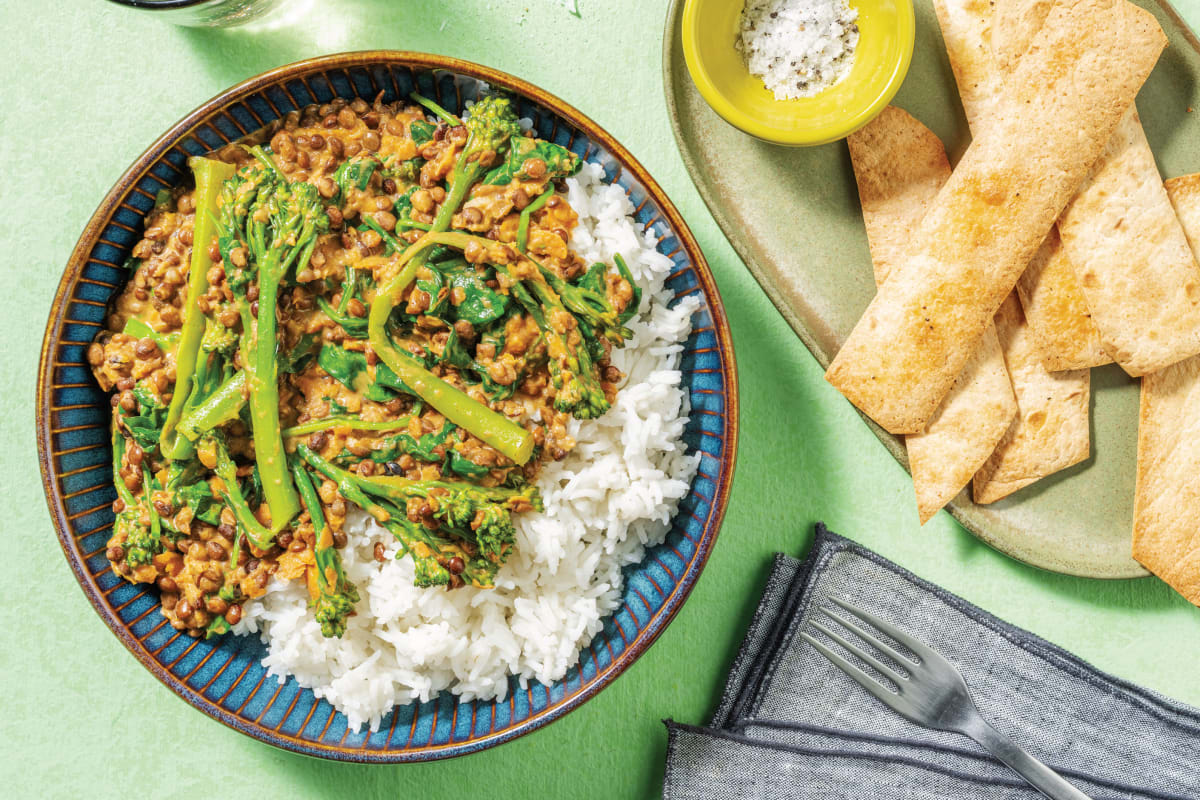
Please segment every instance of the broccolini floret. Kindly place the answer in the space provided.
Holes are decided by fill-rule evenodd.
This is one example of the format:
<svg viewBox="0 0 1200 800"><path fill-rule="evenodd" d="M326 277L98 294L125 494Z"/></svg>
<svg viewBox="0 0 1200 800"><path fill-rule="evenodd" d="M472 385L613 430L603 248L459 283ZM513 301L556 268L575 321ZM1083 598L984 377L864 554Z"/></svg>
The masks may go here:
<svg viewBox="0 0 1200 800"><path fill-rule="evenodd" d="M243 351L256 460L266 502L271 514L271 532L279 533L300 511L299 500L288 467L280 433L277 344L277 307L280 285L289 274L306 268L319 236L330 228L317 187L309 183L288 181L275 167L269 154L260 146L249 149L257 162L243 167L224 187L218 223L219 243L231 290L237 295L237 306L243 321L243 342L249 353ZM257 285L257 316L246 293L252 281Z"/></svg>
<svg viewBox="0 0 1200 800"><path fill-rule="evenodd" d="M479 587L491 587L493 576L511 549L515 531L511 518L511 513L542 508L540 496L533 485L517 488L485 487L467 483L365 477L337 467L324 459L303 444L296 451L309 465L336 483L344 497L361 508L390 530L415 560L418 586L439 585L450 582L455 575ZM432 518L442 525L435 531L408 518L406 510L411 499L423 500ZM457 538L460 544L442 535L447 533Z"/></svg>
<svg viewBox="0 0 1200 800"><path fill-rule="evenodd" d="M315 616L325 637L340 637L345 633L347 617L355 613L355 606L360 598L358 589L345 575L340 555L334 546L331 529L327 525L318 495L302 461L293 459L293 472L303 505L310 515L316 537L314 555L317 583L317 596L314 600Z"/></svg>
<svg viewBox="0 0 1200 800"><path fill-rule="evenodd" d="M216 321L209 318L201 342L201 350L206 353L216 353L227 358L232 358L240 345L237 333L225 327Z"/></svg>
<svg viewBox="0 0 1200 800"><path fill-rule="evenodd" d="M554 402L555 409L582 419L592 419L601 416L608 411L611 405L604 392L584 334L577 319L567 311L556 293L540 281L531 281L527 284L537 296L536 301L524 283L515 283L511 290L513 294L533 318L546 338L551 382L555 389Z"/></svg>

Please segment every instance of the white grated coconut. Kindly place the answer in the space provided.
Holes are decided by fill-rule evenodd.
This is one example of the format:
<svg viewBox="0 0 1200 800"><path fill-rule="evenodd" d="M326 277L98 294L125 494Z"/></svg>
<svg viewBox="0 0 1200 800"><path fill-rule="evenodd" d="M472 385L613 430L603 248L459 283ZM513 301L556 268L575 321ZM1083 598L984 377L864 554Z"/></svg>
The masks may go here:
<svg viewBox="0 0 1200 800"><path fill-rule="evenodd" d="M767 88L780 100L810 97L839 82L850 73L859 36L858 11L849 7L847 0L747 0L742 14L740 33L735 45L743 56L751 73L761 78Z"/></svg>

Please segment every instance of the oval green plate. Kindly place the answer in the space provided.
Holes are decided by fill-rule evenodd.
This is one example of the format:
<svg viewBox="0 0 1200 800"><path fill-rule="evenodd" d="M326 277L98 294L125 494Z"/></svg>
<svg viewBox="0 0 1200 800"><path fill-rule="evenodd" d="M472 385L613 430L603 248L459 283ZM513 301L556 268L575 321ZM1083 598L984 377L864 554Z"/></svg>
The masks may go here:
<svg viewBox="0 0 1200 800"><path fill-rule="evenodd" d="M663 55L664 89L677 143L693 181L729 241L786 320L824 368L828 364L875 293L871 264L851 167L844 142L799 150L760 142L725 123L700 96L688 75L679 38L683 0L673 0L667 19ZM1023 562L1053 571L1098 578L1132 578L1148 574L1130 555L1138 408L1138 384L1112 365L1092 371L1092 456L1083 463L1038 482L1003 501L985 506L975 505L964 490L947 506L951 514L983 541ZM1200 113L1190 113L1200 106L1200 43L1165 0L1133 0L1153 12L1169 37L1169 46L1138 98L1139 113L1165 178L1200 171ZM930 0L916 0L917 35L912 64L906 81L893 103L911 112L942 137L954 162L966 147L969 135ZM907 467L903 443L867 420L886 448Z"/></svg>

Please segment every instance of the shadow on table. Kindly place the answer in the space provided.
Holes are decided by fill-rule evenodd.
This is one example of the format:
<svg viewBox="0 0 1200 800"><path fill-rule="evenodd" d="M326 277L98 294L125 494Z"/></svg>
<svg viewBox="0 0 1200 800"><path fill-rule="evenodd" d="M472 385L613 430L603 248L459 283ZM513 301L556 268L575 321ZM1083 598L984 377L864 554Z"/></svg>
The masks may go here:
<svg viewBox="0 0 1200 800"><path fill-rule="evenodd" d="M1023 580L1036 582L1038 586L1061 597L1084 602L1097 608L1120 609L1134 608L1150 612L1156 612L1189 607L1189 603L1166 584L1154 576L1140 578L1112 580L1079 577L1051 572L1027 565L1008 557L1003 557L1005 567ZM994 557L998 554L989 546L962 528L954 540L958 558L965 562L984 557Z"/></svg>
<svg viewBox="0 0 1200 800"><path fill-rule="evenodd" d="M500 26L494 16L479 13L472 0L440 0L435 4L386 0L342 0L333 4L318 0L289 0L280 17L270 17L266 23L230 28L181 28L183 38L202 56L201 63L223 88L254 75L292 62L331 53L371 49L415 50L450 55L492 65L539 58L540 48L519 48L520 53L502 52L522 39L522 31L530 30L533 12L539 14L538 29L580 23L568 7L527 8Z"/></svg>

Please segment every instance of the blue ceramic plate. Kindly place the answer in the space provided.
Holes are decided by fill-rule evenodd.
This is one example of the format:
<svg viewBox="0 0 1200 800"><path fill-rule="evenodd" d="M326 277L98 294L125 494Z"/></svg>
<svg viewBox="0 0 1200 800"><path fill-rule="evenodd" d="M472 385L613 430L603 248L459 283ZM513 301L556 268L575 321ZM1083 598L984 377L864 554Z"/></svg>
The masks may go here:
<svg viewBox="0 0 1200 800"><path fill-rule="evenodd" d="M401 762L436 759L473 752L525 734L575 708L617 677L657 638L688 596L714 544L728 497L737 443L737 387L733 350L724 311L711 274L696 243L674 206L640 164L599 126L562 101L514 77L468 62L417 53L378 51L329 56L289 65L249 80L216 97L175 125L135 162L104 199L75 248L56 295L41 352L37 404L37 443L47 500L65 555L96 612L146 668L186 701L226 725L275 746L310 755L358 762ZM160 615L157 589L126 583L111 571L104 552L113 519L108 399L91 377L84 352L104 322L107 303L128 277L122 265L140 236L157 191L187 180L187 155L206 153L256 131L290 111L337 97L394 100L417 90L455 112L480 95L481 81L515 95L521 115L532 118L539 134L604 167L607 177L629 193L639 221L666 233L657 248L676 263L668 284L678 298L691 294L703 298L683 360L683 379L690 394L692 414L685 438L690 449L703 455L699 471L664 543L648 551L642 562L627 569L623 602L565 678L549 686L533 683L523 690L513 679L506 700L462 702L448 691L430 702L395 707L376 733L349 730L345 717L291 679L281 684L259 664L266 650L257 638L228 636L206 642L175 632Z"/></svg>

